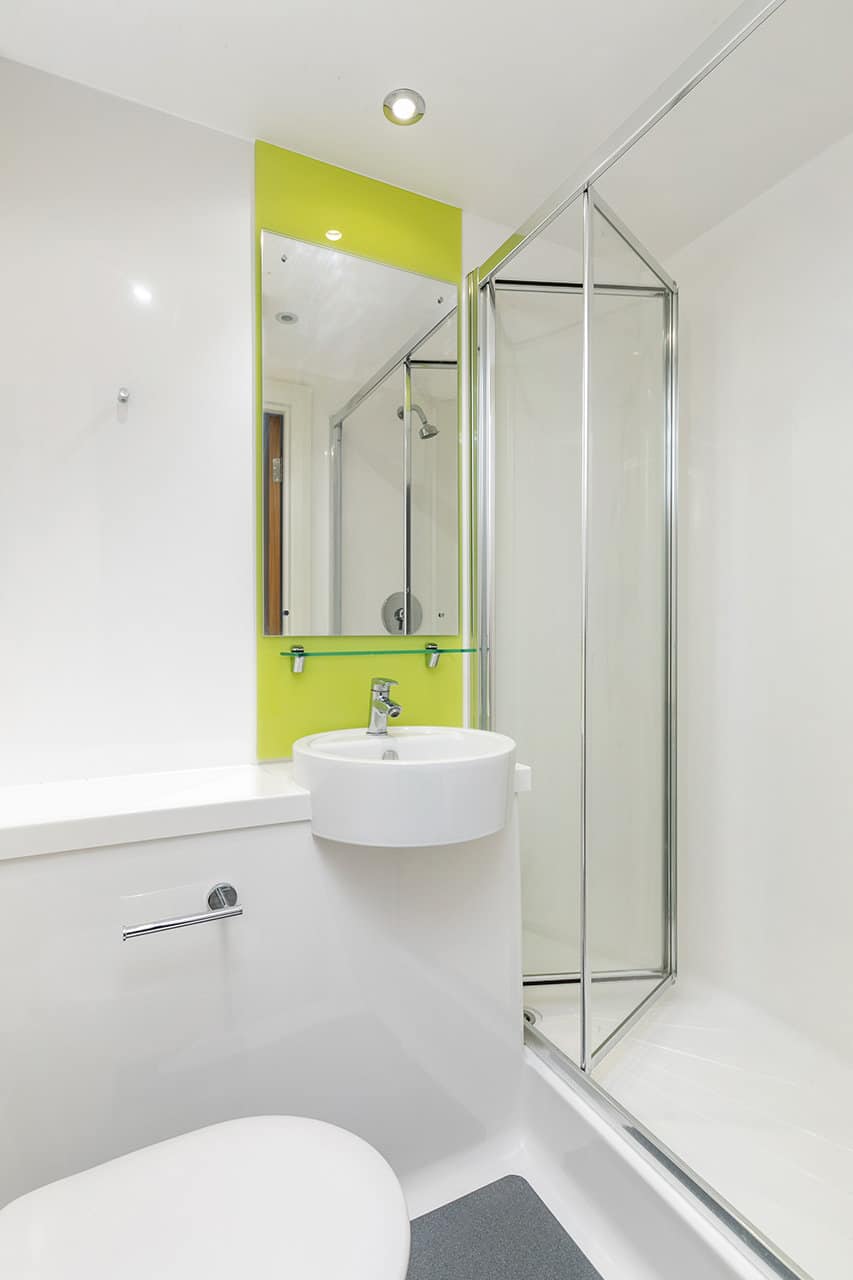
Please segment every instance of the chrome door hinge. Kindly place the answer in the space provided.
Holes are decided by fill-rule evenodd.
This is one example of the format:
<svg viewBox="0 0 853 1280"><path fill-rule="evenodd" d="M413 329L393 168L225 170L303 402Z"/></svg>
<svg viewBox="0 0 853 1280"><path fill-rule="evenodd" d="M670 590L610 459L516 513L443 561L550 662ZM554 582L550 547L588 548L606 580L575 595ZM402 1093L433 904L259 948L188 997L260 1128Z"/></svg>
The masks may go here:
<svg viewBox="0 0 853 1280"><path fill-rule="evenodd" d="M272 482L280 485L283 481L283 458L280 456L272 458Z"/></svg>

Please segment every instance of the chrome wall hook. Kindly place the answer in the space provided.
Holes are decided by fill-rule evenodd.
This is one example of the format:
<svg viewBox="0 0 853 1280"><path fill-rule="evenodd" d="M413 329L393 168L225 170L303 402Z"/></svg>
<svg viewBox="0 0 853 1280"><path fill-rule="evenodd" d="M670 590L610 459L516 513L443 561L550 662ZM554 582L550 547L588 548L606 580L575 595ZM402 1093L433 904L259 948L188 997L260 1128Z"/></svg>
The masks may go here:
<svg viewBox="0 0 853 1280"><path fill-rule="evenodd" d="M117 400L119 404L128 404L130 397L130 392L128 388L124 386L119 386L117 394Z"/></svg>

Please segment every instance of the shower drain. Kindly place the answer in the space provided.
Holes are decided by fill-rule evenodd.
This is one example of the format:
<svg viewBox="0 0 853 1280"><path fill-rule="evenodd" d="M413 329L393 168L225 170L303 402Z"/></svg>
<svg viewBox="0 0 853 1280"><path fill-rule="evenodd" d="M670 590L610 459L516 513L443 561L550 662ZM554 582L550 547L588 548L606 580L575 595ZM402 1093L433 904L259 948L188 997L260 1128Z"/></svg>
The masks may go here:
<svg viewBox="0 0 853 1280"><path fill-rule="evenodd" d="M526 1024L531 1026L535 1025L542 1015L539 1012L530 1007L525 1007L523 1010L523 1019Z"/></svg>

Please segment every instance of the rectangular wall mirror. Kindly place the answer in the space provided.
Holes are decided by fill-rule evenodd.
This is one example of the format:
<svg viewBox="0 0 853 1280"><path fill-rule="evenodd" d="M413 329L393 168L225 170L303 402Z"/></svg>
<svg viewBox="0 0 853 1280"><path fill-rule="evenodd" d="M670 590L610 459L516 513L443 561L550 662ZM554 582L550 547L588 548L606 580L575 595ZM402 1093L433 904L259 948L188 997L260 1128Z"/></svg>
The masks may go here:
<svg viewBox="0 0 853 1280"><path fill-rule="evenodd" d="M267 635L441 636L458 633L458 527L457 284L433 279L266 231L262 233L262 352L264 555L264 630Z"/></svg>

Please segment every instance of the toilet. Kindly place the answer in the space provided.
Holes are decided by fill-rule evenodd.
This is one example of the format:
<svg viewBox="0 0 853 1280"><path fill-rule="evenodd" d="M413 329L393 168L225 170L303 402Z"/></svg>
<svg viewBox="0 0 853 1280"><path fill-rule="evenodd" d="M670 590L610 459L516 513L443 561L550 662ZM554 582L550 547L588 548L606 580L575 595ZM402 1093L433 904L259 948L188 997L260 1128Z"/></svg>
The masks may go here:
<svg viewBox="0 0 853 1280"><path fill-rule="evenodd" d="M224 1122L147 1147L24 1195L0 1210L0 1276L16 1280L226 1280L405 1280L408 1265L410 1228L402 1187L385 1159L362 1139L331 1124L301 1117L263 1116Z"/></svg>

